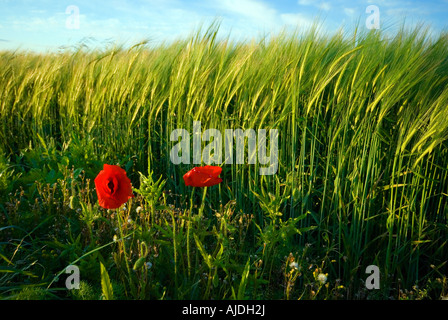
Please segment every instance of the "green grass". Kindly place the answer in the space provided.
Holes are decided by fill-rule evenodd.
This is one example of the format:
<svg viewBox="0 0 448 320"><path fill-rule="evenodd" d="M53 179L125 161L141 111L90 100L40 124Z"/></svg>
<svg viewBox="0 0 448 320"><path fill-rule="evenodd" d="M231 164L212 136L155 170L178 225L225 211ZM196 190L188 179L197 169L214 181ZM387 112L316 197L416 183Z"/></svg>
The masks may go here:
<svg viewBox="0 0 448 320"><path fill-rule="evenodd" d="M390 299L437 299L448 294L447 276L448 238L448 37L446 33L431 39L423 27L410 30L403 28L390 38L378 31L357 30L352 34L321 35L316 29L294 34L283 33L269 39L237 44L217 37L217 24L187 39L155 47L142 43L131 47L88 51L81 49L55 54L0 51L0 297L6 299L46 298L93 299L105 298L128 299ZM181 127L192 133L193 121L201 121L202 129L279 129L279 169L275 176L260 176L258 164L223 164L222 184L205 189L185 187L181 176L194 166L170 163L170 131ZM125 168L138 196L117 212L99 208L93 182L103 163L118 164ZM65 268L72 263L80 267L82 284L80 290L65 290ZM366 266L376 264L381 270L381 290L367 290L364 285ZM319 273L329 274L325 285L316 280ZM298 262L299 269L291 267L292 261Z"/></svg>

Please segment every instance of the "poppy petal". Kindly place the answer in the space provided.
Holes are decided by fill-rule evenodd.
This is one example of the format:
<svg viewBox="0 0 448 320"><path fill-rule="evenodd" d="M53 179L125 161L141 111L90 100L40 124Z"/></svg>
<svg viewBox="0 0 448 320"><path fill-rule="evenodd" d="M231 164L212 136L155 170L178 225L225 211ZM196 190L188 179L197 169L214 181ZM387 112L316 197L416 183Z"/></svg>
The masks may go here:
<svg viewBox="0 0 448 320"><path fill-rule="evenodd" d="M126 203L128 199L134 197L132 190L132 185L130 179L126 175L126 171L118 166L105 164L104 163L103 168L94 180L99 203L103 208L112 209L119 208L122 204Z"/></svg>
<svg viewBox="0 0 448 320"><path fill-rule="evenodd" d="M207 187L215 185L221 183L222 179L217 176L222 172L222 167L212 166L205 166L203 167L196 167L187 172L183 177L184 181L187 186L200 187Z"/></svg>
<svg viewBox="0 0 448 320"><path fill-rule="evenodd" d="M218 166L204 166L202 167L197 167L196 169L201 173L210 175L214 177L216 177L220 175L222 171L222 168Z"/></svg>

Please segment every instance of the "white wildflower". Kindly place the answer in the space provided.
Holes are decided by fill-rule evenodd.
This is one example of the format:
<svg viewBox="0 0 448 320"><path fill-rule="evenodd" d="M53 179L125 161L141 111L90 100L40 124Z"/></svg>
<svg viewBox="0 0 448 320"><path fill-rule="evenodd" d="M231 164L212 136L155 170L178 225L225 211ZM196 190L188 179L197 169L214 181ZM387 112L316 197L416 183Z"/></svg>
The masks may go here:
<svg viewBox="0 0 448 320"><path fill-rule="evenodd" d="M299 269L299 266L297 262L292 262L289 264L290 268L297 270Z"/></svg>
<svg viewBox="0 0 448 320"><path fill-rule="evenodd" d="M327 276L324 274L320 273L317 278L318 280L321 284L325 284L327 280Z"/></svg>

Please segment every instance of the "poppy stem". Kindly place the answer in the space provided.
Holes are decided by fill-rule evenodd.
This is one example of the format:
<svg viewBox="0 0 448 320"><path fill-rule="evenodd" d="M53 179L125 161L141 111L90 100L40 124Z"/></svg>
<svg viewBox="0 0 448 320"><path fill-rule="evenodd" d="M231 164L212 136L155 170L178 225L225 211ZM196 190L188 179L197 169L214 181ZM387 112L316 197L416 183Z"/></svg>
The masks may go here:
<svg viewBox="0 0 448 320"><path fill-rule="evenodd" d="M135 291L135 288L132 281L131 275L131 271L129 266L128 259L126 252L125 242L125 238L123 233L121 216L120 213L120 208L116 209L116 213L118 221L118 225L122 242L123 252L125 260L127 272L128 272L129 279L129 283L132 294L134 295Z"/></svg>
<svg viewBox="0 0 448 320"><path fill-rule="evenodd" d="M187 261L188 271L188 275L190 278L191 268L190 249L190 233L191 219L190 221L193 205L193 199L195 188L193 186L190 198L190 208L188 212L187 227Z"/></svg>
<svg viewBox="0 0 448 320"><path fill-rule="evenodd" d="M205 200L207 189L207 187L204 187L203 192L202 198L201 205L199 209L199 218L202 218L203 214L203 212L205 204Z"/></svg>
<svg viewBox="0 0 448 320"><path fill-rule="evenodd" d="M173 230L172 228L173 236L173 240L174 260L174 277L175 287L174 289L175 295L178 299L177 295L178 291L178 271L177 250L176 231L176 222L173 210L170 210L170 212L172 220Z"/></svg>

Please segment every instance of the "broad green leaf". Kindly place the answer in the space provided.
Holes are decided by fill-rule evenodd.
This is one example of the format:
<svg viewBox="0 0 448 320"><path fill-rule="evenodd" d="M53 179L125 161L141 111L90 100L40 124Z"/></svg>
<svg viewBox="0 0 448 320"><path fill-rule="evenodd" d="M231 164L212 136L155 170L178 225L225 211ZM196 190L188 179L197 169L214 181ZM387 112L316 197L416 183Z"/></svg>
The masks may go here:
<svg viewBox="0 0 448 320"><path fill-rule="evenodd" d="M112 285L110 281L109 275L104 265L100 261L101 271L101 284L103 299L106 300L113 300L113 290Z"/></svg>

